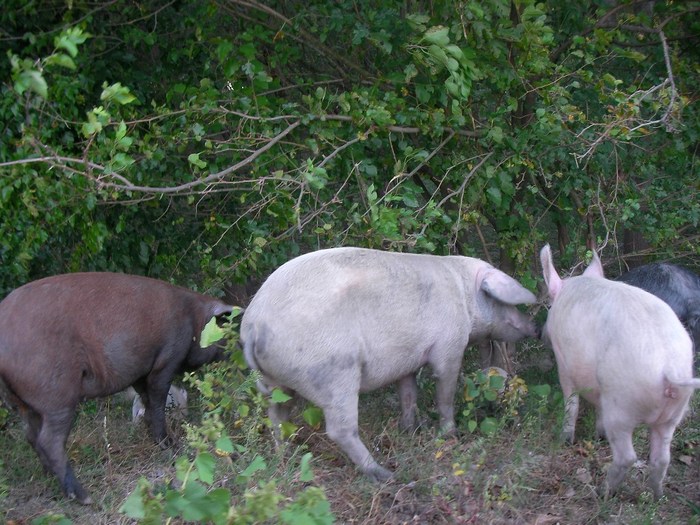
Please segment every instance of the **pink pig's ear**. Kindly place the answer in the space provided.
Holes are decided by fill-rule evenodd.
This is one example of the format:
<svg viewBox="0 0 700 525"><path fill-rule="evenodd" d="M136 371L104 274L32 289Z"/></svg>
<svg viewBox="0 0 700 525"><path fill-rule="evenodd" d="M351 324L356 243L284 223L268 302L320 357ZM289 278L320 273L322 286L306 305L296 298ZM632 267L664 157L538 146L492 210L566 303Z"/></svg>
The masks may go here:
<svg viewBox="0 0 700 525"><path fill-rule="evenodd" d="M584 276L591 277L600 278L604 278L604 273L603 269L602 264L595 250L592 250L592 259L589 265L583 273Z"/></svg>
<svg viewBox="0 0 700 525"><path fill-rule="evenodd" d="M540 253L540 258L543 270L543 276L546 284L549 297L552 301L555 299L562 287L562 281L553 265L551 251L549 244L547 244L542 249Z"/></svg>

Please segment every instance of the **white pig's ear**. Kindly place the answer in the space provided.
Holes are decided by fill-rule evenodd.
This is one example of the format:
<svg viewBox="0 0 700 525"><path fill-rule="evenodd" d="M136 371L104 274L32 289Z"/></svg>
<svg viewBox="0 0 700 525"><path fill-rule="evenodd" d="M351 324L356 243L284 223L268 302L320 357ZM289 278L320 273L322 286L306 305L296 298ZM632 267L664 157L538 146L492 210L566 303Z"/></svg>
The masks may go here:
<svg viewBox="0 0 700 525"><path fill-rule="evenodd" d="M604 278L604 273L603 269L602 264L595 250L592 250L592 259L589 265L583 273L583 275L590 277Z"/></svg>
<svg viewBox="0 0 700 525"><path fill-rule="evenodd" d="M553 265L551 251L549 244L546 244L542 249L540 253L540 258L543 271L543 276L547 287L548 295L551 301L555 299L562 287L562 281Z"/></svg>
<svg viewBox="0 0 700 525"><path fill-rule="evenodd" d="M479 287L484 293L503 303L511 305L526 304L531 304L537 301L536 296L531 292L525 288L517 281L500 270L493 268L488 268L482 275L482 279Z"/></svg>

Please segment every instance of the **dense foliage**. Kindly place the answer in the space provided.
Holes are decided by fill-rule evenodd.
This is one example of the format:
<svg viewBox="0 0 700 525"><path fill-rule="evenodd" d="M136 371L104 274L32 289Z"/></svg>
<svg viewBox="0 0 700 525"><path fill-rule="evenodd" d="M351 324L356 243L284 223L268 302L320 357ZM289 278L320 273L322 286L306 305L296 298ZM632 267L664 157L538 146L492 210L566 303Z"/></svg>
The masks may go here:
<svg viewBox="0 0 700 525"><path fill-rule="evenodd" d="M624 239L643 240L651 257L696 255L700 202L697 198L698 72L699 2L515 0L405 2L367 1L311 2L238 0L154 2L9 1L0 15L1 88L0 193L0 290L3 294L27 280L62 271L104 269L146 274L212 290L267 273L293 255L319 247L358 245L408 251L475 254L531 280L536 274L532 256L545 240L556 242L572 263L589 239L621 255Z"/></svg>
<svg viewBox="0 0 700 525"><path fill-rule="evenodd" d="M535 254L545 241L557 244L563 266L578 262L586 246L605 247L609 273L618 274L625 264L647 259L676 259L700 270L698 175L700 64L700 1L654 0L420 0L397 2L386 0L170 0L4 0L0 24L0 297L28 280L66 271L107 270L150 275L214 293L261 278L294 255L317 248L353 245L404 251L473 255L492 261L534 289L538 271ZM229 489L212 486L213 456L205 451L192 462L178 462L180 488L160 492L143 480L122 509L133 518L159 522L164 515L223 522L231 516ZM281 511L284 522L307 522L312 510L318 524L330 519L326 501L314 488L285 503L273 483L249 493L237 512L251 522ZM497 420L484 414L503 385L483 374L467 380L462 417L469 431L491 433ZM509 421L525 390L511 388L502 418ZM233 410L231 399L223 398L211 410ZM249 406L236 403L236 412L244 420ZM302 482L310 481L308 465L301 464Z"/></svg>

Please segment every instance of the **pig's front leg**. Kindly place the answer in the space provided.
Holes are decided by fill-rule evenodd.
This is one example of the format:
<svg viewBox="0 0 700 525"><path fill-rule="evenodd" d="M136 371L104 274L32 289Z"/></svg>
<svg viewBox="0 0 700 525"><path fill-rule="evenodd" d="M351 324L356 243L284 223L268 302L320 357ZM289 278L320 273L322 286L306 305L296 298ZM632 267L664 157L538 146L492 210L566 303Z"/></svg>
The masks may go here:
<svg viewBox="0 0 700 525"><path fill-rule="evenodd" d="M414 431L417 427L416 423L417 405L417 389L416 374L410 374L398 380L398 388L402 412L400 422L400 428L405 431Z"/></svg>
<svg viewBox="0 0 700 525"><path fill-rule="evenodd" d="M454 408L454 399L462 358L462 353L458 353L454 356L444 356L432 365L437 381L436 388L436 402L437 408L440 418L440 430L444 433L451 433L455 431Z"/></svg>

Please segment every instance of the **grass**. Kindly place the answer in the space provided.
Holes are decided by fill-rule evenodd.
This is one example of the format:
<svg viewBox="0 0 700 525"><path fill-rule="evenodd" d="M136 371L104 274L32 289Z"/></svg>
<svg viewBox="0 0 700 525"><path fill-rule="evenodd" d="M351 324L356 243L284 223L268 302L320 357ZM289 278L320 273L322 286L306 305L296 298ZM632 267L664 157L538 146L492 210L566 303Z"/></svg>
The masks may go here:
<svg viewBox="0 0 700 525"><path fill-rule="evenodd" d="M302 426L291 441L277 450L255 407L232 436L241 450L229 459L218 459L214 486L230 488L234 504L241 504L245 490L267 480L275 480L278 491L289 498L309 484L299 479L299 462L304 453L313 452L314 484L323 487L337 523L362 524L444 523L533 524L575 523L590 524L700 523L700 422L693 412L677 430L673 440L672 461L665 484L666 496L656 503L646 489L646 469L634 468L616 496L604 502L595 491L601 485L612 454L606 442L594 442L594 413L587 409L581 416L575 446L562 445L557 437L561 422L561 403L553 400L558 389L555 370L542 371L524 362L536 362L539 349L531 347L523 356L519 368L528 385L551 383L553 393L545 404L529 393L517 419L499 419L501 426L492 437L460 431L457 436L440 436L435 427L436 416L432 407L432 382L427 373L420 376L422 427L411 436L398 430L399 408L395 389L391 387L361 397L360 412L361 436L380 463L396 472L393 482L375 485L364 479L322 431ZM170 425L180 445L164 451L152 444L143 427L130 424L130 406L117 398L87 403L77 418L68 446L76 473L96 502L87 508L62 498L57 481L43 473L38 459L25 440L17 416L11 416L0 433L0 517L9 523L27 523L46 514L64 515L75 524L125 524L134 522L117 511L143 476L150 481L157 492L176 486L175 458L194 453L186 444L185 431L177 422ZM265 458L265 467L243 482L237 477L257 456ZM645 430L635 435L635 444L640 459L648 454ZM197 422L197 396L190 393L190 418ZM469 368L472 356L465 358L465 370ZM457 413L463 402L458 394ZM692 405L700 407L697 397Z"/></svg>

